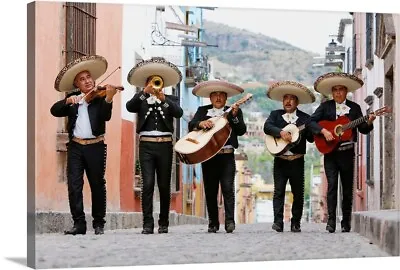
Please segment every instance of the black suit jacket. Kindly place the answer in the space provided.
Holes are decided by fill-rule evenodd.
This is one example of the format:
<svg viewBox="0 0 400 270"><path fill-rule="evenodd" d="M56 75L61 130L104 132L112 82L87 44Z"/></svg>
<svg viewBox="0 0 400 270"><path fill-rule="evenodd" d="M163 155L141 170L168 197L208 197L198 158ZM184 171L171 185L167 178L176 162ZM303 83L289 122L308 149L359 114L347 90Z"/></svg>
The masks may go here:
<svg viewBox="0 0 400 270"><path fill-rule="evenodd" d="M232 129L231 135L226 144L227 145L231 144L234 148L238 148L238 141L237 137L245 134L247 130L246 126L243 119L243 114L240 108L239 109L235 119L230 112L227 116L227 119ZM212 104L199 107L195 114L193 118L188 124L189 131L200 130L199 125L200 122L211 118L211 117L207 115L209 109L213 108ZM228 106L224 106L225 110L229 108Z"/></svg>
<svg viewBox="0 0 400 270"><path fill-rule="evenodd" d="M104 134L106 126L105 122L110 120L112 115L112 103L108 103L105 101L105 97L101 98L96 98L91 101L88 106L88 112L93 136L98 136ZM82 92L75 92L70 94L64 99L57 102L51 107L50 111L53 116L58 117L68 117L67 129L69 134L70 140L73 136L73 130L75 126L78 115L78 110L79 104L66 104L66 99L73 95L78 95Z"/></svg>
<svg viewBox="0 0 400 270"><path fill-rule="evenodd" d="M336 104L334 100L330 100L322 103L320 105L316 110L311 116L310 121L308 124L309 127L314 134L319 134L323 128L317 123L322 120L335 121L336 119ZM350 109L349 114L345 114L351 121L355 120L363 116L360 106L356 103L346 99L346 104ZM365 121L353 129L353 141L356 142L357 140L357 128L360 133L365 134L369 133L373 129L373 125L368 125Z"/></svg>
<svg viewBox="0 0 400 270"><path fill-rule="evenodd" d="M289 124L283 119L282 115L286 113L284 109L278 109L280 110L275 110L271 112L269 116L266 120L264 126L264 133L275 137L280 138L280 133L284 127ZM306 140L310 142L310 143L314 142L313 134L311 132L307 127L301 131L301 137L299 143L289 150L295 154L306 154ZM310 116L301 110L297 109L296 114L298 118L295 123L298 127L309 122Z"/></svg>
<svg viewBox="0 0 400 270"><path fill-rule="evenodd" d="M146 115L151 105L148 104L146 100L150 95L140 91L133 96L133 98L126 103L126 109L130 112L134 113L138 113L138 123L136 132L140 133L141 130L146 121ZM160 103L161 108L165 117L166 118L161 118L164 122L169 131L172 133L174 132L173 121L173 117L178 118L182 117L183 113L182 109L179 105L179 101L178 97L171 95L165 95L165 101Z"/></svg>

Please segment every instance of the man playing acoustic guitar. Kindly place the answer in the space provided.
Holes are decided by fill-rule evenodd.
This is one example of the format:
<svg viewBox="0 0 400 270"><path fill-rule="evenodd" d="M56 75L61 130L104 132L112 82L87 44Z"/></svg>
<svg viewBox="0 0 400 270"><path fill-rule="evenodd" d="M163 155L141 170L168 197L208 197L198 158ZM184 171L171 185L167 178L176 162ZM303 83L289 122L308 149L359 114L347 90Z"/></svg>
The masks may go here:
<svg viewBox="0 0 400 270"><path fill-rule="evenodd" d="M285 191L287 182L289 180L293 197L291 227L291 232L301 232L300 223L303 211L304 197L304 155L306 152L306 140L313 143L313 137L311 132L304 128L297 143L292 145L280 155L276 155L274 161L273 173L274 179L274 194L273 199L274 221L272 228L278 232L283 232L284 226L283 218L284 208ZM283 103L283 109L276 110L271 112L264 125L264 133L273 137L277 140L283 140L290 144L292 143L292 134L283 129L288 125L294 125L298 126L303 125L308 121L310 116L296 107L300 104L314 103L315 97L309 89L300 83L289 81L276 82L268 89L267 94L269 98Z"/></svg>
<svg viewBox="0 0 400 270"><path fill-rule="evenodd" d="M343 217L341 223L342 232L349 232L351 228L351 217L353 193L354 158L355 156L354 145L357 141L357 130L363 134L368 134L373 128L373 122L376 116L372 113L367 119L352 129L352 135L349 140L340 141L337 147L328 153L324 153L324 167L328 183L327 201L328 213L328 220L326 228L331 234L336 231L336 213L337 201L338 175L340 175L343 193L342 208ZM347 93L355 91L363 86L363 81L353 75L344 73L328 73L321 76L315 81L314 86L315 90L326 96L331 94L334 99L321 103L320 105L312 115L308 126L314 134L318 136L323 135L327 143L337 140L332 132L321 126L321 121L325 120L330 121L335 121L338 117L346 116L350 122L363 116L361 108L358 104L347 99Z"/></svg>
<svg viewBox="0 0 400 270"><path fill-rule="evenodd" d="M227 116L227 119L232 129L230 136L222 149L213 157L201 163L202 167L204 185L208 215L209 219L208 232L215 233L219 230L218 207L217 197L218 195L219 183L221 183L221 190L223 195L225 211L225 229L227 233L231 233L235 230L234 209L235 200L234 197L234 181L236 170L234 152L234 148L238 148L238 141L237 136L243 136L246 132L246 126L244 122L242 111L235 104ZM242 93L243 89L233 84L216 80L218 81L208 81L198 84L192 91L194 95L201 97L209 97L211 104L199 107L193 118L189 123L189 131L207 129L213 128L214 123L207 119L223 115L225 110L230 107L225 106L227 98Z"/></svg>

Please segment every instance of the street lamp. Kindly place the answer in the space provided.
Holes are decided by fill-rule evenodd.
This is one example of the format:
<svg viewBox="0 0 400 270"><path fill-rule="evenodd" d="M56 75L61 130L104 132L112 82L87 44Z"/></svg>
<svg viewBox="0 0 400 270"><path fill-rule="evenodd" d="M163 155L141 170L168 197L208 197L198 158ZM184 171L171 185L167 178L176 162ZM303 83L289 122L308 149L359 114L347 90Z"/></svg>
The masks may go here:
<svg viewBox="0 0 400 270"><path fill-rule="evenodd" d="M202 61L201 58L197 57L196 62L192 65L192 69L194 77L195 82L199 82L202 81L207 80L208 67L207 66L207 61Z"/></svg>

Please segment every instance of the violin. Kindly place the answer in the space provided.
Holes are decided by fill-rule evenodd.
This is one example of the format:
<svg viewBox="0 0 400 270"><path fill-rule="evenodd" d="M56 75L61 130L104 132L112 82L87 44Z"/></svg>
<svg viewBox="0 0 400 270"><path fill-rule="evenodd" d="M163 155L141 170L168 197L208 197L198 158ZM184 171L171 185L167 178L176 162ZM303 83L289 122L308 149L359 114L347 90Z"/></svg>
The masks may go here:
<svg viewBox="0 0 400 270"><path fill-rule="evenodd" d="M97 98L101 98L106 96L106 87L104 86L97 86L88 92L83 98L88 103L90 103L93 99ZM122 91L125 88L122 86L112 86L114 87L118 90Z"/></svg>

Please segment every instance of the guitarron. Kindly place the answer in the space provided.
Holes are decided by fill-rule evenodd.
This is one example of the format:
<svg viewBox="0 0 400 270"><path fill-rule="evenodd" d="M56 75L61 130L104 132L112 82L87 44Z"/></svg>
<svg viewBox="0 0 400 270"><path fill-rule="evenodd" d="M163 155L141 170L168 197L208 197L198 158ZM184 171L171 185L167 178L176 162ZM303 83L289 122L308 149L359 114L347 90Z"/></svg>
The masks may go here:
<svg viewBox="0 0 400 270"><path fill-rule="evenodd" d="M216 155L226 143L230 136L232 130L226 117L231 110L233 105L225 111L224 114L218 117L213 117L207 120L213 121L214 125L211 129L192 131L176 142L174 149L182 162L186 164L197 164L206 161ZM240 105L252 98L252 94L248 94L236 102L235 104Z"/></svg>

